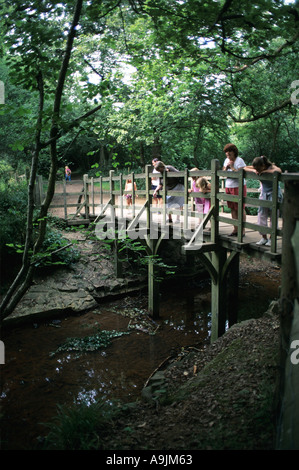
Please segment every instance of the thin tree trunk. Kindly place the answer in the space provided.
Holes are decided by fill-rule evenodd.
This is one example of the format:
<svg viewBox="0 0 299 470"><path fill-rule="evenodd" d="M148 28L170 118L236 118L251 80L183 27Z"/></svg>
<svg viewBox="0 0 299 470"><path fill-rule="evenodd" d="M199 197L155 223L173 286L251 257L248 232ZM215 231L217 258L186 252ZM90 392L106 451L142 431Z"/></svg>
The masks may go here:
<svg viewBox="0 0 299 470"><path fill-rule="evenodd" d="M12 284L6 294L1 304L0 313L0 322L11 313L28 288L30 283L29 272L31 273L29 252L32 246L33 232L34 197L34 190L37 173L37 167L40 149L40 142L42 118L44 103L44 91L42 74L39 72L37 76L37 80L39 92L39 105L38 116L36 126L35 145L35 149L33 153L29 179L26 229L25 242L21 268Z"/></svg>
<svg viewBox="0 0 299 470"><path fill-rule="evenodd" d="M41 146L40 139L40 134L42 126L43 97L42 77L39 73L37 79L39 87L40 101L37 123L35 151L33 155L30 178L28 189L27 225L26 234L26 238L22 263L21 268L15 280L4 298L0 308L0 321L10 315L29 287L32 281L35 270L35 266L30 263L29 253L32 246L33 228L33 216L34 202L33 198L38 159ZM77 0L72 23L69 33L64 57L60 71L56 89L53 110L52 126L50 132L50 145L51 165L47 193L45 199L42 203L39 216L39 229L37 239L33 248L33 257L37 254L43 243L45 236L47 224L47 213L55 191L55 183L58 166L57 155L57 140L59 135L58 122L60 112L63 90L70 59L77 26L80 18L83 0Z"/></svg>

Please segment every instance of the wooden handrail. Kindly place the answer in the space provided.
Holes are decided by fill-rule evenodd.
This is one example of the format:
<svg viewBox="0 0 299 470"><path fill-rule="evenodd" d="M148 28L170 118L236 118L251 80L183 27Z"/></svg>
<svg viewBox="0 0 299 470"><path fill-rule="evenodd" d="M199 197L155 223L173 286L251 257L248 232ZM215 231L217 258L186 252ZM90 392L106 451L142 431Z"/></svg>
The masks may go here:
<svg viewBox="0 0 299 470"><path fill-rule="evenodd" d="M228 173L220 168L219 161L215 159L211 163L211 170L196 170L192 171L186 168L182 171L171 173L171 178L184 178L184 191L166 190L167 172L160 176L163 180L163 188L160 192L165 202L167 195L179 195L184 197L184 202L188 205L192 198L198 197L211 199L211 204L216 208L211 221L211 240L216 243L218 236L220 222L238 226L238 242L242 243L242 228L252 229L264 234L271 234L271 253L276 251L277 236L282 234L282 230L277 227L277 211L282 209L282 204L277 200L279 182L283 183L292 180L299 181L299 173L265 174L261 176L251 172L242 170L234 173L230 172L229 177L238 179L240 191L238 196L227 195L223 187L223 182L228 176ZM151 166L147 165L145 173L137 173L131 172L127 175L122 174L116 175L112 169L108 177L101 176L99 178L84 176L85 213L89 214L89 204L93 207L92 211L94 215L94 198L96 194L100 197L101 206L103 203L103 196L107 194L113 205L117 206L116 196L121 198L128 193L123 187L128 178L137 183L137 190L132 189L133 211L135 211L136 196L143 196L149 202L148 211L152 202L151 177L158 175L151 172ZM242 215L243 204L253 207L267 207L272 209L272 227L264 227L252 222L243 222ZM243 185L249 180L268 180L273 181L273 196L272 201L264 201L248 195L259 192L258 188L247 188L247 195L243 197ZM211 180L211 193L203 193L190 191L192 178L204 176ZM239 208L237 221L226 217L225 213L219 214L219 206L228 201L237 202ZM64 183L64 205L72 208L73 204L66 204L66 197L75 194L66 192L66 188ZM166 220L166 210L164 206L163 211L163 220ZM186 227L188 215L184 216L184 227ZM108 183L109 189L104 189L104 183ZM52 204L51 208L59 207Z"/></svg>

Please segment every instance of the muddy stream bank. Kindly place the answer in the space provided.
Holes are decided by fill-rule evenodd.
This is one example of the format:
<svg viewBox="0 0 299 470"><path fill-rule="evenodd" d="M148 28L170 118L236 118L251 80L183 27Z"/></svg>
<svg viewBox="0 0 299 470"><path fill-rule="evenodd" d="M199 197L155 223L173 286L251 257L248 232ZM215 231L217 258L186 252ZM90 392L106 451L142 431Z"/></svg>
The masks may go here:
<svg viewBox="0 0 299 470"><path fill-rule="evenodd" d="M2 332L2 339L5 344L6 358L5 365L1 367L1 449L21 450L38 449L40 439L47 434L47 429L44 425L57 413L57 405L71 405L75 403L91 403L103 397L108 400L116 398L124 402L130 402L140 399L142 389L148 378L168 358L179 354L182 348L201 347L209 343L210 327L210 281L200 279L189 281L184 284L165 285L161 290L161 306L160 319L154 322L146 315L147 299L146 294L141 291L134 295L127 295L112 301L101 301L98 306L83 314L77 314L35 322L22 326L9 327ZM239 320L261 316L267 309L270 302L277 298L280 281L280 269L270 264L266 266L260 261L243 259L241 265L239 299ZM78 337L82 338L103 330L130 333L113 339L110 345L100 350L81 353L63 351L55 353L59 347L68 338Z"/></svg>

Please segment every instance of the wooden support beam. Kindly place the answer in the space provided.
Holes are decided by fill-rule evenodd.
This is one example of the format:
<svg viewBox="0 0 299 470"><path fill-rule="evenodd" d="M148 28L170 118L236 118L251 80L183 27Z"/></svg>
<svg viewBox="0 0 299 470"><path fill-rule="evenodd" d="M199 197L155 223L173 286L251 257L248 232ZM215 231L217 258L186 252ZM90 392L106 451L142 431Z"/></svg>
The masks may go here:
<svg viewBox="0 0 299 470"><path fill-rule="evenodd" d="M118 238L116 238L113 240L113 244L114 262L114 268L115 274L117 278L123 278L123 266L121 260L120 262L119 253L119 242Z"/></svg>
<svg viewBox="0 0 299 470"><path fill-rule="evenodd" d="M149 256L148 265L148 309L150 316L154 319L158 319L160 310L160 294L159 281L157 277L157 269L155 261L154 255L156 255L161 242L163 238L163 236L158 239L153 239L149 237L146 237L147 247L147 251Z"/></svg>
<svg viewBox="0 0 299 470"><path fill-rule="evenodd" d="M211 342L215 341L219 337L225 333L226 311L227 307L226 300L226 278L221 276L222 271L226 261L227 256L225 248L220 250L212 253L212 265L214 269L218 276L213 280L211 290L211 313L212 317L211 332Z"/></svg>
<svg viewBox="0 0 299 470"><path fill-rule="evenodd" d="M226 284L227 286L227 316L228 324L229 328L234 325L237 321L238 317L239 293L239 264L240 254L236 252L231 252L230 256L227 261L228 261L227 280ZM222 277L225 279L226 274L224 270Z"/></svg>

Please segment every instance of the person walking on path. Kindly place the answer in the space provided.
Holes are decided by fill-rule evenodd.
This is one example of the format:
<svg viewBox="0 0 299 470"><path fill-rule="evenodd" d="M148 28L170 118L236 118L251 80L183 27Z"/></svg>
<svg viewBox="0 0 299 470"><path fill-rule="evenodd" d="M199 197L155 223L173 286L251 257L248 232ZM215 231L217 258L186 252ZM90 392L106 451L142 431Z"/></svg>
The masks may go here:
<svg viewBox="0 0 299 470"><path fill-rule="evenodd" d="M68 181L68 180L71 181L71 172L70 168L66 165L65 168L65 180Z"/></svg>
<svg viewBox="0 0 299 470"><path fill-rule="evenodd" d="M259 175L273 173L275 172L282 173L282 170L273 163L269 161L267 157L262 156L254 158L251 166L246 166L244 169L247 171L252 171ZM271 201L273 193L273 181L267 180L261 180L261 189L259 200L267 200ZM258 225L268 227L268 218L271 217L271 208L267 207L258 207ZM261 232L262 237L256 244L260 246L263 245L267 246L271 246L271 238L267 239L267 234L262 234ZM282 200L282 192L280 186L278 189L278 201L281 202Z"/></svg>
<svg viewBox="0 0 299 470"><path fill-rule="evenodd" d="M228 172L228 174L231 172L238 172L241 168L245 168L246 164L242 158L238 156L238 149L235 144L228 143L230 144L226 144L223 150L226 156L223 166L223 170ZM230 178L229 175L226 179L225 186L226 194L233 195L239 195L238 178ZM231 210L231 215L234 220L238 219L238 202L227 201L227 205ZM237 236L237 226L234 226L233 230L230 236ZM245 205L243 205L243 221L245 222L246 220ZM243 195L246 196L247 192L245 183L244 181L243 191Z"/></svg>

